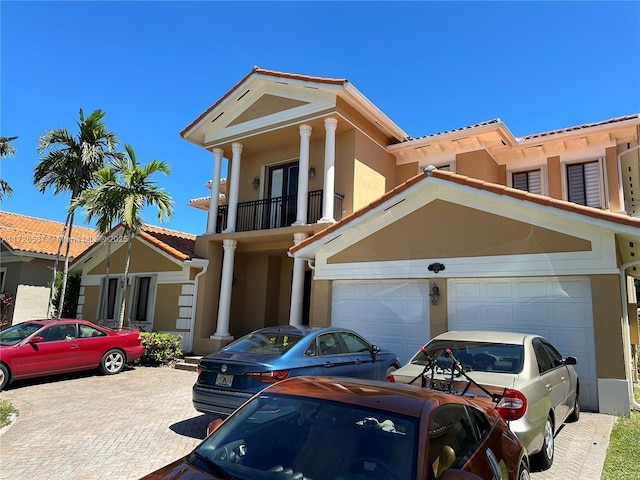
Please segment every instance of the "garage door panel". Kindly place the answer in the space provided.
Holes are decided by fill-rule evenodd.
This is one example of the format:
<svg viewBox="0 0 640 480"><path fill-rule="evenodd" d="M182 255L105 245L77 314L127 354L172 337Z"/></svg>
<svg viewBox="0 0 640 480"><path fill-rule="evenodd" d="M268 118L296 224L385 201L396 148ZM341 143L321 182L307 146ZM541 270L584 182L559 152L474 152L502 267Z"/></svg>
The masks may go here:
<svg viewBox="0 0 640 480"><path fill-rule="evenodd" d="M453 279L448 281L448 294L449 330L491 330L514 331L542 335L554 344L563 356L575 355L579 362L575 367L581 382L581 402L583 409L598 410L597 381L590 280L585 277L559 278L547 277L532 278L478 279Z"/></svg>
<svg viewBox="0 0 640 480"><path fill-rule="evenodd" d="M332 287L332 325L353 329L381 348L390 350L398 354L402 363L406 363L429 338L430 329L429 322L429 314L428 281L334 281Z"/></svg>

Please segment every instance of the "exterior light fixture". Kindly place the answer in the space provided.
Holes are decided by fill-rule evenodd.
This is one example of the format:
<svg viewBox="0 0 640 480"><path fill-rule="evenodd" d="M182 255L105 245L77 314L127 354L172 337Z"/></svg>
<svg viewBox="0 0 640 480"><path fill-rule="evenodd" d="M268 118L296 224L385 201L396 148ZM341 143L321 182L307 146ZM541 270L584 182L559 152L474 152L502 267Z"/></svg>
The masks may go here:
<svg viewBox="0 0 640 480"><path fill-rule="evenodd" d="M259 177L256 176L252 181L252 186L255 190L256 189L259 187L260 181Z"/></svg>
<svg viewBox="0 0 640 480"><path fill-rule="evenodd" d="M310 179L314 178L316 171L314 166L310 167L308 171L308 175L309 179Z"/></svg>
<svg viewBox="0 0 640 480"><path fill-rule="evenodd" d="M439 288L435 282L432 285L429 295L430 299L431 305L437 305L439 302L440 296L440 292Z"/></svg>
<svg viewBox="0 0 640 480"><path fill-rule="evenodd" d="M436 263L433 263L428 266L428 270L433 272L437 274L440 270L441 271L445 270L445 265L441 263Z"/></svg>

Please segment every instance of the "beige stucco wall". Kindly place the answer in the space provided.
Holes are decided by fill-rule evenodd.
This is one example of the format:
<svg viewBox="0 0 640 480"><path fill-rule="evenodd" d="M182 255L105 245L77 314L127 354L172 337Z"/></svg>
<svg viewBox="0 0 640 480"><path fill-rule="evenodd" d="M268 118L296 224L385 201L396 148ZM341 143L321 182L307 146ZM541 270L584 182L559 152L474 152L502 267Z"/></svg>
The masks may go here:
<svg viewBox="0 0 640 480"><path fill-rule="evenodd" d="M593 275L591 279L591 290L593 309L594 332L596 349L597 378L625 379L624 360L624 349L622 329L622 307L620 301L620 283L618 275Z"/></svg>
<svg viewBox="0 0 640 480"><path fill-rule="evenodd" d="M86 320L96 322L100 298L100 286L84 286L84 296L81 317Z"/></svg>
<svg viewBox="0 0 640 480"><path fill-rule="evenodd" d="M550 197L558 199L563 199L562 188L562 179L560 158L561 157L557 156L547 158L547 175L549 195Z"/></svg>
<svg viewBox="0 0 640 480"><path fill-rule="evenodd" d="M395 157L391 155L382 147L360 132L356 132L355 141L355 156L353 177L354 181L354 199L353 206L355 211L375 201L396 185L396 174Z"/></svg>
<svg viewBox="0 0 640 480"><path fill-rule="evenodd" d="M610 210L614 212L618 212L625 209L620 203L618 184L619 175L617 158L616 147L610 147L606 149L605 160L605 168L607 183L607 189L604 191L608 192Z"/></svg>
<svg viewBox="0 0 640 480"><path fill-rule="evenodd" d="M154 308L153 329L157 331L168 331L175 332L184 331L184 329L176 329L176 321L179 316L179 311L178 300L182 290L182 283L177 284L161 284L157 285L155 306Z"/></svg>
<svg viewBox="0 0 640 480"><path fill-rule="evenodd" d="M329 258L327 263L343 263L377 261L406 260L418 258L441 258L527 254L557 252L590 251L591 246L589 241L468 207L440 200L436 200L393 223L390 227L375 232L361 241ZM471 231L475 233L472 237L467 234ZM407 241L397 241L401 237ZM453 217L456 221L450 222Z"/></svg>
<svg viewBox="0 0 640 480"><path fill-rule="evenodd" d="M499 183L499 175L497 163L486 150L477 150L477 151L462 153L456 155L456 173L494 183Z"/></svg>
<svg viewBox="0 0 640 480"><path fill-rule="evenodd" d="M172 260L152 249L137 238L134 238L131 248L131 260L129 270L129 274L164 271L180 271L181 267ZM112 245L110 274L124 273L127 251L127 245L123 241L117 249ZM104 275L106 271L106 261L102 261L87 273L91 275Z"/></svg>

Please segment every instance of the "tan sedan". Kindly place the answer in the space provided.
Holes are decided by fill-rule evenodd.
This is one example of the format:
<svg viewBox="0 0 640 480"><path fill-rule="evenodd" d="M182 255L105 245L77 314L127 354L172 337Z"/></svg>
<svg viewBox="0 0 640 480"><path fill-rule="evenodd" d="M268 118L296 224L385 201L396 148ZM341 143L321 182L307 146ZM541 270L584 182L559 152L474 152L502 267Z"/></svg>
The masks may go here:
<svg viewBox="0 0 640 480"><path fill-rule="evenodd" d="M565 421L577 421L580 413L578 377L572 365L576 365L576 358L571 356L564 358L550 342L541 336L521 333L482 331L451 331L435 337L417 352L408 363L388 376L387 381L403 383L412 383L437 389L458 391L468 389L467 393L482 397L494 392L501 395L496 407L527 450L532 462L542 469L550 468L554 455L554 436ZM465 375L486 389L470 387ZM464 375L450 367L454 362L463 368Z"/></svg>

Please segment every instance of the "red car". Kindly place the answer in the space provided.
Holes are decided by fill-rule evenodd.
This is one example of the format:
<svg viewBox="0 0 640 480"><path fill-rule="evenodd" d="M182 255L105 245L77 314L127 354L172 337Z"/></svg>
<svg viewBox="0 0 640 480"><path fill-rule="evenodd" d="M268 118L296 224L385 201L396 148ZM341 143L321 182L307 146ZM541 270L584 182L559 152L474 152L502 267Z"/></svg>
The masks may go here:
<svg viewBox="0 0 640 480"><path fill-rule="evenodd" d="M140 359L144 352L138 329L130 328L115 331L84 320L64 319L62 320L30 320L12 326L0 332L0 390L14 380L99 368L104 374L117 374L124 368L125 364Z"/></svg>
<svg viewBox="0 0 640 480"><path fill-rule="evenodd" d="M172 479L177 480L220 479L249 480L413 480L496 479L529 480L529 464L525 449L495 409L495 403L416 386L342 377L294 377L274 384L261 391L224 420L215 420L210 426L212 433L188 455L146 476L146 480Z"/></svg>

